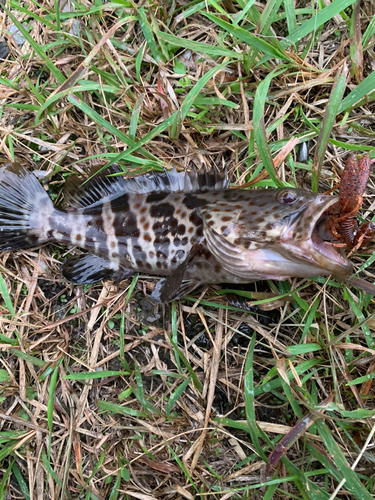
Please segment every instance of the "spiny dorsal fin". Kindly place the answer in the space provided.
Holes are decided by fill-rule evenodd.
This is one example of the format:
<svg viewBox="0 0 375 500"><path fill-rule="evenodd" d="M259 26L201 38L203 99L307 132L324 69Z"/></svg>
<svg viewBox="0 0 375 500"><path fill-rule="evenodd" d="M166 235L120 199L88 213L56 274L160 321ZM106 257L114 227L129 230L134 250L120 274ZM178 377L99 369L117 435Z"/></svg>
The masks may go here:
<svg viewBox="0 0 375 500"><path fill-rule="evenodd" d="M229 185L229 180L226 169L220 172L213 168L202 167L199 171L184 171L178 172L175 167L169 171L165 169L161 172L152 171L142 175L127 178L122 176L108 177L108 175L125 172L117 165L113 165L107 169L95 175L87 181L72 176L67 179L64 194L66 202L73 208L82 208L91 207L102 203L103 198L114 199L126 193L140 193L145 194L155 192L190 192L227 189ZM94 175L91 170L90 175Z"/></svg>
<svg viewBox="0 0 375 500"><path fill-rule="evenodd" d="M102 203L103 198L108 197L112 198L120 195L124 193L124 179L122 176L108 177L108 175L124 172L118 165L113 165L104 171L96 173L101 167L94 167L89 170L87 179L75 176L68 177L65 183L64 192L64 196L66 203L70 206L78 209L96 205Z"/></svg>

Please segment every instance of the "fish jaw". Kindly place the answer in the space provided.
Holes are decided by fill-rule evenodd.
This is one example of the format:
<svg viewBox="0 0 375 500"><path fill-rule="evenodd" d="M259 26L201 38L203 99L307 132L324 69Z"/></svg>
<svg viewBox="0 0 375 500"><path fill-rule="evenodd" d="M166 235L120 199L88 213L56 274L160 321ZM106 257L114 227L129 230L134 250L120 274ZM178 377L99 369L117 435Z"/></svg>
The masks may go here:
<svg viewBox="0 0 375 500"><path fill-rule="evenodd" d="M332 274L341 277L347 277L351 275L353 268L351 263L346 256L342 248L334 245L331 240L334 238L325 231L324 222L324 215L328 209L338 203L338 197L323 195L317 195L315 199L309 204L301 215L301 217L289 226L281 237L281 246L285 256L285 251L294 256L296 260L303 261L307 264L316 268L315 275L328 275Z"/></svg>

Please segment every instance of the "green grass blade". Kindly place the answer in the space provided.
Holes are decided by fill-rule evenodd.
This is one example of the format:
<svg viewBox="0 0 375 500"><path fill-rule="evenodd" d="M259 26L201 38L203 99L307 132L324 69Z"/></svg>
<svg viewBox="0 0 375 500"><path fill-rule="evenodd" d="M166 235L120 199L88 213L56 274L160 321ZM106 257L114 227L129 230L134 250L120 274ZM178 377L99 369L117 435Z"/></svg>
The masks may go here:
<svg viewBox="0 0 375 500"><path fill-rule="evenodd" d="M335 16L348 7L353 4L357 0L335 0L325 7L319 12L314 16L311 17L292 33L287 36L286 40L288 44L292 43L296 43L306 36L312 33L329 21Z"/></svg>
<svg viewBox="0 0 375 500"><path fill-rule="evenodd" d="M188 371L193 381L195 388L200 392L202 392L202 386L194 370L187 359L183 353L179 348L177 342L176 344L172 338L170 340L174 348L174 350L178 352L178 355Z"/></svg>
<svg viewBox="0 0 375 500"><path fill-rule="evenodd" d="M54 0L54 11L56 18L56 29L58 32L60 32L61 29L60 14L60 12L58 0ZM60 33L59 33L58 35L59 41L61 37Z"/></svg>
<svg viewBox="0 0 375 500"><path fill-rule="evenodd" d="M288 30L289 34L293 33L297 28L297 24L296 13L293 0L284 0L283 5L284 3L285 14L287 22Z"/></svg>
<svg viewBox="0 0 375 500"><path fill-rule="evenodd" d="M107 121L80 99L73 95L69 94L68 100L84 112L88 116L98 124L98 126L105 129L110 133L117 137L121 141L128 145L130 149L121 154L124 155L129 155L136 150L139 150L139 153L144 155L145 157L158 162L158 159L150 153L142 148L143 144L147 143L149 141L142 141L142 144L139 145L140 141L136 143L133 141L126 135L121 132ZM119 155L113 159L110 164L114 163L119 161Z"/></svg>
<svg viewBox="0 0 375 500"><path fill-rule="evenodd" d="M181 119L184 120L193 104L205 85L213 78L215 74L226 67L231 61L226 61L228 62L223 63L212 68L199 79L199 80L190 91L185 98L181 106L180 111Z"/></svg>
<svg viewBox="0 0 375 500"><path fill-rule="evenodd" d="M352 107L361 105L363 100L367 103L370 97L372 101L375 97L375 71L373 71L344 98L339 106L338 113L341 113L345 111L349 111Z"/></svg>
<svg viewBox="0 0 375 500"><path fill-rule="evenodd" d="M117 500L119 496L119 490L121 482L121 472L120 470L117 474L114 484L113 484L109 495L108 500Z"/></svg>
<svg viewBox="0 0 375 500"><path fill-rule="evenodd" d="M345 64L340 72L337 73L333 87L332 87L329 100L325 109L323 120L316 147L313 163L312 180L312 192L318 192L320 175L324 159L327 146L331 135L332 129L336 121L336 117L338 112L344 91L346 87L346 81L348 73L348 69Z"/></svg>
<svg viewBox="0 0 375 500"><path fill-rule="evenodd" d="M55 397L55 393L56 387L59 368L57 365L52 374L50 382L49 393L48 403L47 410L47 420L50 437L51 438L53 422L53 416Z"/></svg>
<svg viewBox="0 0 375 500"><path fill-rule="evenodd" d="M198 492L195 481L194 480L191 476L188 469L186 468L184 464L176 453L173 448L170 447L168 443L165 444L176 462L180 468L184 473L186 477L192 485L196 492Z"/></svg>
<svg viewBox="0 0 375 500"><path fill-rule="evenodd" d="M0 292L4 300L6 306L13 318L15 318L15 313L12 302L9 295L5 281L1 273L0 274Z"/></svg>
<svg viewBox="0 0 375 500"><path fill-rule="evenodd" d="M135 417L144 418L148 416L148 413L136 410L132 408L129 408L105 401L98 401L98 408L102 411L107 411L111 413L123 415L127 416L131 416Z"/></svg>
<svg viewBox="0 0 375 500"><path fill-rule="evenodd" d="M319 344L315 343L308 343L300 345L290 346L286 348L292 356L293 355L297 356L300 355L315 352L322 350L322 348Z"/></svg>
<svg viewBox="0 0 375 500"><path fill-rule="evenodd" d="M108 371L88 372L83 372L71 374L62 377L63 379L74 380L90 380L106 378L116 376L127 376L131 373L127 371L118 371L106 370Z"/></svg>
<svg viewBox="0 0 375 500"><path fill-rule="evenodd" d="M1 480L0 485L0 500L6 500L6 499L8 495L8 489L7 485L8 479L12 470L15 460L13 459L6 470Z"/></svg>
<svg viewBox="0 0 375 500"><path fill-rule="evenodd" d="M269 35L269 29L272 23L277 20L277 14L281 4L284 0L268 0L263 11L261 15L260 22L260 28L259 33L265 35Z"/></svg>
<svg viewBox="0 0 375 500"><path fill-rule="evenodd" d="M26 500L30 500L30 492L27 484L17 464L17 463L14 462L12 468L15 478L21 490L24 499Z"/></svg>
<svg viewBox="0 0 375 500"><path fill-rule="evenodd" d="M165 407L165 409L167 416L169 416L171 412L172 409L178 400L185 391L189 384L191 380L191 377L187 379L179 385L177 389L172 393Z"/></svg>
<svg viewBox="0 0 375 500"><path fill-rule="evenodd" d="M316 312L320 304L320 301L318 296L311 305L310 303L310 309L305 320L305 322L301 339L301 343L303 342L309 331L313 322L314 322L316 314Z"/></svg>
<svg viewBox="0 0 375 500"><path fill-rule="evenodd" d="M151 27L147 20L146 13L144 7L138 8L137 18L144 36L146 40L148 46L151 52L152 56L158 64L165 63L164 57L157 46L155 39L153 35Z"/></svg>
<svg viewBox="0 0 375 500"><path fill-rule="evenodd" d="M135 361L134 368L136 383L136 387L133 386L133 393L141 404L147 413L152 414L160 415L160 411L148 401L147 401L144 390L142 376L139 369L138 365Z"/></svg>
<svg viewBox="0 0 375 500"><path fill-rule="evenodd" d="M372 500L373 496L368 491L360 481L356 473L350 468L344 455L341 449L333 438L331 433L325 422L319 420L314 423L318 429L319 433L332 460L342 475L342 477L346 479L345 485L345 489L349 491L357 500Z"/></svg>
<svg viewBox="0 0 375 500"><path fill-rule="evenodd" d="M178 331L177 324L178 320L177 315L177 308L176 301L173 301L171 305L171 322L172 338L174 349L174 355L178 371L181 373L181 366L178 345Z"/></svg>
<svg viewBox="0 0 375 500"><path fill-rule="evenodd" d="M66 79L64 76L53 63L50 57L47 56L42 47L32 38L28 32L24 27L10 11L4 6L2 7L12 21L28 42L36 53L40 56L52 74L56 79L59 84L63 84Z"/></svg>
<svg viewBox="0 0 375 500"><path fill-rule="evenodd" d="M267 76L258 86L254 100L253 115L253 120L255 140L262 162L268 174L277 187L284 187L277 174L274 167L272 157L268 146L267 137L264 121L264 111L268 90L272 79L283 72L285 70L275 70L270 73Z"/></svg>
<svg viewBox="0 0 375 500"><path fill-rule="evenodd" d="M183 47L190 50L194 52L202 53L214 58L221 57L227 57L234 60L238 59L242 59L242 56L243 55L231 50L213 46L201 42L197 42L159 31L157 33L157 37L173 46L179 47Z"/></svg>
<svg viewBox="0 0 375 500"><path fill-rule="evenodd" d="M350 294L347 291L344 296L348 301L352 310L356 317L364 336L366 340L367 346L371 349L375 349L375 341L373 337L372 333L366 321L366 319L363 313L356 302Z"/></svg>
<svg viewBox="0 0 375 500"><path fill-rule="evenodd" d="M242 9L242 11L237 14L236 13L235 19L233 23L234 25L238 25L245 17L252 6L254 5L255 1L256 0L248 0L245 4L245 5Z"/></svg>
<svg viewBox="0 0 375 500"><path fill-rule="evenodd" d="M258 396L264 393L270 392L282 385L280 379L278 378L267 382L262 385L259 385L254 388L254 395ZM307 371L309 371L321 362L318 358L317 358L306 361L304 361L295 367L295 370L298 375L301 375ZM294 375L290 369L287 373L288 380L294 380Z"/></svg>
<svg viewBox="0 0 375 500"><path fill-rule="evenodd" d="M15 339L10 339L1 333L0 334L0 343L3 343L12 345L14 347L19 345L19 341Z"/></svg>
<svg viewBox="0 0 375 500"><path fill-rule="evenodd" d="M375 34L375 16L373 16L370 21L362 38L362 46L366 48L367 44L370 40Z"/></svg>
<svg viewBox="0 0 375 500"><path fill-rule="evenodd" d="M51 106L56 102L71 94L75 94L81 92L87 92L100 91L115 94L119 89L109 85L101 85L96 82L87 82L85 83L81 82L81 84L74 87L71 87L62 91L52 95L45 101L43 105L38 108L38 111L35 117L35 123L38 124L41 120L43 113Z"/></svg>
<svg viewBox="0 0 375 500"><path fill-rule="evenodd" d="M42 460L45 467L47 471L47 474L51 475L54 481L61 487L62 485L62 483L53 469L51 465L51 463L44 450L42 452Z"/></svg>
<svg viewBox="0 0 375 500"><path fill-rule="evenodd" d="M131 117L129 129L129 137L135 144L136 138L136 133L138 124L139 116L145 96L145 94L141 94L138 98L133 110Z"/></svg>
<svg viewBox="0 0 375 500"><path fill-rule="evenodd" d="M40 367L44 367L49 364L48 363L40 359L30 355L22 351L12 348L11 347L10 351L12 354L27 362L29 362L36 366Z"/></svg>
<svg viewBox="0 0 375 500"><path fill-rule="evenodd" d="M122 160L126 161L132 153L139 150L143 152L143 146L149 142L156 136L163 132L171 126L174 122L177 116L178 112L177 111L171 115L168 119L161 123L147 134L134 145L127 150L120 154L108 163L104 168L109 166L114 163L116 163Z"/></svg>
<svg viewBox="0 0 375 500"><path fill-rule="evenodd" d="M15 1L11 0L9 3L10 8L15 10L24 14L28 17L34 19L52 30L54 32L59 29L57 25L50 22L49 22L52 17L47 15L42 17L37 15L37 14L30 9L24 8L21 6L19 1Z"/></svg>
<svg viewBox="0 0 375 500"><path fill-rule="evenodd" d="M253 363L254 351L256 343L256 335L253 334L248 351L245 367L244 382L244 392L246 415L247 422L252 444L259 455L266 463L268 461L258 438L259 430L256 421L255 409L254 390L254 377L253 379L254 372Z"/></svg>
<svg viewBox="0 0 375 500"><path fill-rule="evenodd" d="M329 500L330 496L327 492L317 486L315 482L310 480L304 472L298 467L285 457L283 457L282 461L291 475L295 475L298 479L294 481L294 483L300 492L304 500Z"/></svg>
<svg viewBox="0 0 375 500"><path fill-rule="evenodd" d="M254 35L246 30L238 26L229 23L207 12L202 11L202 14L208 18L229 33L235 37L246 43L251 47L266 54L268 56L287 61L291 61L290 57L282 50L277 49L267 42L258 36Z"/></svg>

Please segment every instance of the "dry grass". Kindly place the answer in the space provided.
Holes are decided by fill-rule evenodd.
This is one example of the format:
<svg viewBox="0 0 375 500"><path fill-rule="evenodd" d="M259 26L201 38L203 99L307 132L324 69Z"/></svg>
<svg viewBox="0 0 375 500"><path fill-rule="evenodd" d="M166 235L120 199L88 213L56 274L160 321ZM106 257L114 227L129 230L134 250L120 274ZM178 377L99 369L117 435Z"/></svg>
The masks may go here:
<svg viewBox="0 0 375 500"><path fill-rule="evenodd" d="M244 289L258 305L250 313L229 305L217 286L165 307L154 306L144 295L156 283L154 277L140 276L117 285L74 286L61 279L60 262L74 250L46 244L43 248L1 254L0 381L0 499L183 499L312 498L372 498L374 491L373 419L374 412L374 298L357 290L325 279L262 283ZM307 1L221 2L106 3L83 0L75 7L56 8L65 2L9 1L0 16L10 55L0 63L1 143L3 162L16 159L31 168L45 171L46 185L57 204L63 204L62 190L66 178L91 166L120 160L133 174L172 165L193 168L205 164L228 167L234 184L265 188L288 184L324 192L336 189L348 152L375 150L374 95L374 3L336 0L323 10ZM368 281L374 280L372 246L351 259ZM372 220L375 188L370 178L361 217ZM297 143L308 143L309 161L296 157ZM21 47L9 31L15 23L25 42ZM276 470L265 469L277 442L276 452ZM268 295L253 294L254 290L284 296L272 303Z"/></svg>

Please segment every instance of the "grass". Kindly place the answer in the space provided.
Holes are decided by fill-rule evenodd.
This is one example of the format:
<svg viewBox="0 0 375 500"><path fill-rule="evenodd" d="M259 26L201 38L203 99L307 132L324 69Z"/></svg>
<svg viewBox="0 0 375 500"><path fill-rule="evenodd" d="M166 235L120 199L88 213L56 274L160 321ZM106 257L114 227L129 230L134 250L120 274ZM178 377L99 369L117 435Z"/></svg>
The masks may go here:
<svg viewBox="0 0 375 500"><path fill-rule="evenodd" d="M216 286L161 308L148 303L143 292L152 288L156 278L140 275L116 285L73 286L61 279L60 264L70 250L49 244L41 248L0 254L0 499L198 499L205 500L374 498L374 465L374 299L368 294L330 279L271 281L242 289L239 294L257 306L248 312L227 303L225 289ZM195 168L205 163L228 168L234 185L256 188L294 186L323 193L335 190L349 152L366 152L375 157L374 5L352 0L309 3L301 0L153 2L137 5L127 0L76 2L63 10L58 0L44 2L9 0L4 7L2 28L11 55L0 64L2 161L17 160L34 169L45 170L54 203L63 204L63 186L68 176L87 171L92 164L109 165L119 161L127 171L135 174L171 166ZM351 257L363 278L374 282L372 245ZM372 220L375 190L371 175L360 216L362 220ZM20 47L9 30L13 24L26 42ZM309 158L299 159L298 146L306 143Z"/></svg>

